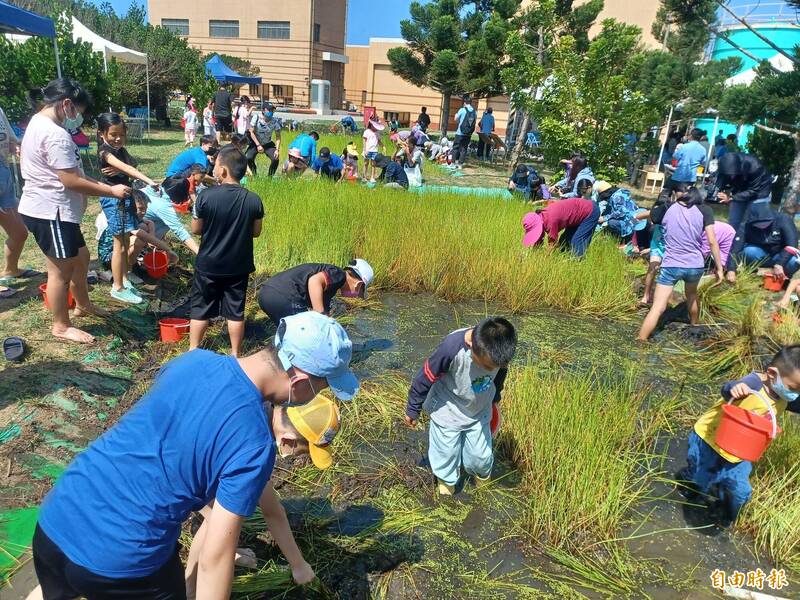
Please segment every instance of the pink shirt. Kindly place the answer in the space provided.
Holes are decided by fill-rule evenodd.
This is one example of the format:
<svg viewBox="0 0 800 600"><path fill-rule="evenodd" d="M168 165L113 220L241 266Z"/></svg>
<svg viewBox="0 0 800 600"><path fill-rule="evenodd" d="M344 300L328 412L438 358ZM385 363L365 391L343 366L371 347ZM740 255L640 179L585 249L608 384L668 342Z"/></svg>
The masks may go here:
<svg viewBox="0 0 800 600"><path fill-rule="evenodd" d="M727 264L728 259L732 245L736 236L736 231L732 226L725 222L715 221L714 226L714 233L720 248L721 259L723 267ZM702 236L701 245L701 250L704 256L709 256L711 251L705 231Z"/></svg>
<svg viewBox="0 0 800 600"><path fill-rule="evenodd" d="M68 132L46 116L37 113L30 120L21 144L21 173L25 182L18 210L20 214L40 219L53 220L58 216L64 222L80 223L86 209L87 199L83 194L65 189L58 176L58 170L77 169L83 175L79 151Z"/></svg>

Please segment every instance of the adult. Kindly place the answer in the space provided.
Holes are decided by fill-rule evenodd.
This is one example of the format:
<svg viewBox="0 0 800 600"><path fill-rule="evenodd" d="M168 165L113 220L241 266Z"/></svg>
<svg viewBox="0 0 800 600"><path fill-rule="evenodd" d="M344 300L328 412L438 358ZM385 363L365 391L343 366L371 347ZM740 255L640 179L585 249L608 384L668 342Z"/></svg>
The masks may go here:
<svg viewBox="0 0 800 600"><path fill-rule="evenodd" d="M772 268L775 275L779 277L790 277L800 269L800 261L795 253L798 243L798 232L793 220L789 215L776 211L767 203L756 203L750 207L736 234L727 264L728 269L727 278L730 282L735 282L738 262Z"/></svg>
<svg viewBox="0 0 800 600"><path fill-rule="evenodd" d="M222 140L223 136L229 137L233 130L232 96L223 83L221 83L218 90L214 95L214 115L216 122L216 139L219 144Z"/></svg>
<svg viewBox="0 0 800 600"><path fill-rule="evenodd" d="M772 176L758 158L751 154L727 151L719 160L718 164L716 185L719 190L718 198L721 203L729 204L728 222L737 230L742 222L745 214L750 206L758 203L769 204L771 198Z"/></svg>
<svg viewBox="0 0 800 600"><path fill-rule="evenodd" d="M472 105L472 100L470 96L466 95L462 97L463 105L457 113L455 117L457 124L453 147L453 164L455 169L461 169L466 159L469 144L473 133L476 127L477 115L475 110Z"/></svg>
<svg viewBox="0 0 800 600"><path fill-rule="evenodd" d="M319 139L319 134L315 131L313 131L308 134L300 134L289 144L288 149L298 149L302 157L305 161L307 165L311 163L316 156L317 150L316 144Z"/></svg>
<svg viewBox="0 0 800 600"><path fill-rule="evenodd" d="M209 100L206 106L203 110L203 135L216 137L216 130L214 122L214 104L213 100Z"/></svg>
<svg viewBox="0 0 800 600"><path fill-rule="evenodd" d="M565 177L554 184L550 189L550 192L561 198L585 198L591 190L595 182L595 176L585 157L579 153L575 153L572 158L568 163Z"/></svg>
<svg viewBox="0 0 800 600"><path fill-rule="evenodd" d="M0 298L9 297L15 293L14 289L4 284L12 283L16 278L28 278L39 273L29 269L21 269L18 263L26 240L28 236L28 232L17 210L18 204L10 157L15 156L20 143L4 112L0 108L0 225L7 234L4 250L4 266L0 278Z"/></svg>
<svg viewBox="0 0 800 600"><path fill-rule="evenodd" d="M313 160L310 166L312 170L319 177L323 177L338 182L343 178L344 168L344 163L342 159L339 155L332 153L328 147L322 147L319 152L319 156Z"/></svg>
<svg viewBox="0 0 800 600"><path fill-rule="evenodd" d="M425 134L430 126L431 121L430 117L427 112L427 107L423 106L419 115L417 119L417 122L422 130Z"/></svg>
<svg viewBox="0 0 800 600"><path fill-rule="evenodd" d="M70 289L76 302L74 317L90 314L106 315L95 307L89 298L87 280L89 254L80 226L87 204L87 195L124 199L132 192L128 186L103 184L84 175L79 151L67 130L81 127L84 113L91 103L90 95L74 80L62 78L50 82L43 88L30 92L31 101L40 108L29 122L21 147L21 171L25 183L18 210L28 230L32 233L44 255L48 273L47 288L48 304L53 316L52 334L56 337L82 343L90 343L95 340L90 334L72 326L66 297Z"/></svg>
<svg viewBox="0 0 800 600"><path fill-rule="evenodd" d="M382 171L379 180L383 181L385 187L397 189L407 190L409 186L409 181L407 176L403 167L404 159L403 155L397 156L391 158L382 154L378 154L375 160L376 167Z"/></svg>
<svg viewBox="0 0 800 600"><path fill-rule="evenodd" d="M357 126L355 121L351 115L347 115L341 119L340 123L345 133L355 134L357 131Z"/></svg>
<svg viewBox="0 0 800 600"><path fill-rule="evenodd" d="M707 158L707 151L699 142L703 135L703 130L696 128L691 130L689 141L678 146L672 156L672 162L675 166L673 172L667 180L661 193L662 199L667 199L672 194L673 190L684 186L693 187L697 180L699 168L705 165Z"/></svg>
<svg viewBox="0 0 800 600"><path fill-rule="evenodd" d="M738 138L736 134L732 133L726 137L726 145L728 152L741 152L738 144Z"/></svg>
<svg viewBox="0 0 800 600"><path fill-rule="evenodd" d="M253 108L250 98L247 96L242 96L239 107L237 108L236 121L236 132L241 135L244 135L249 129Z"/></svg>
<svg viewBox="0 0 800 600"><path fill-rule="evenodd" d="M715 141L714 158L719 159L727 153L728 149L724 137L718 137Z"/></svg>
<svg viewBox="0 0 800 600"><path fill-rule="evenodd" d="M424 154L420 146L417 145L415 136L411 135L406 141L401 142L399 151L403 160L402 165L409 183L409 187L421 187L423 184L422 170L424 161Z"/></svg>
<svg viewBox="0 0 800 600"><path fill-rule="evenodd" d="M365 259L355 259L343 268L330 264L322 263L313 263L301 264L274 275L265 282L258 292L258 305L276 325L286 317L309 310L330 315L332 298L339 292L344 297L355 297L366 298L368 289L374 278L374 270Z"/></svg>
<svg viewBox="0 0 800 600"><path fill-rule="evenodd" d="M513 194L520 195L526 200L549 199L551 197L548 189L544 184L544 179L540 177L534 168L525 164L518 164L515 170L509 179L507 189Z"/></svg>
<svg viewBox="0 0 800 600"><path fill-rule="evenodd" d="M287 158L283 166L283 174L289 177L298 177L302 175L308 167L308 163L306 162L299 149L295 148L289 148Z"/></svg>
<svg viewBox="0 0 800 600"><path fill-rule="evenodd" d="M629 240L635 232L645 230L647 226L647 218L638 218L641 210L635 203L629 190L615 186L603 180L595 181L592 196L593 200L597 202L600 207L600 213L599 224L603 225L618 238L623 241ZM649 236L647 236L646 243L649 247Z"/></svg>
<svg viewBox="0 0 800 600"><path fill-rule="evenodd" d="M309 583L316 576L294 540L284 509L270 481L277 453L283 456L309 454L316 467L326 469L333 461L328 447L339 430L339 414L334 402L316 395L329 386L338 399L349 400L356 394L359 383L349 368L353 346L341 326L329 317L308 311L282 321L272 347L240 359L203 350L187 352L164 365L146 395L108 431L72 462L43 502L33 540L34 567L45 598L157 598L184 599L188 594L209 598L228 598L231 589L236 548L242 524L260 505L266 525L288 562L296 584ZM211 506L193 541L185 574L178 551L182 525L193 512Z"/></svg>
<svg viewBox="0 0 800 600"><path fill-rule="evenodd" d="M208 170L219 150L219 145L216 139L209 135L205 135L201 138L199 147L196 147L185 150L178 154L169 165L166 171L166 177L177 175L185 177L189 177L193 165L199 164Z"/></svg>
<svg viewBox="0 0 800 600"><path fill-rule="evenodd" d="M253 175L257 175L256 157L261 153L269 158L270 162L268 173L269 177L273 177L279 165L279 159L281 140L281 132L282 126L280 122L274 115L275 108L273 104L268 104L264 111L255 111L251 117L248 135L248 146L245 154L248 161L248 165ZM273 142L273 134L275 139Z"/></svg>
<svg viewBox="0 0 800 600"><path fill-rule="evenodd" d="M535 212L530 212L524 215L522 223L525 233L522 244L527 247L533 246L541 242L546 233L549 247L554 249L557 245L563 249L569 247L574 255L580 257L584 255L591 241L596 228L600 212L598 206L590 200L579 198L571 198L552 203L545 208Z"/></svg>
<svg viewBox="0 0 800 600"><path fill-rule="evenodd" d="M493 148L492 135L495 129L495 120L492 107L488 107L485 111L480 120L479 135L479 139L477 151L478 160L489 160L492 148Z"/></svg>
<svg viewBox="0 0 800 600"><path fill-rule="evenodd" d="M708 157L710 149L710 144L707 133L704 129L700 138L698 141L705 151Z"/></svg>

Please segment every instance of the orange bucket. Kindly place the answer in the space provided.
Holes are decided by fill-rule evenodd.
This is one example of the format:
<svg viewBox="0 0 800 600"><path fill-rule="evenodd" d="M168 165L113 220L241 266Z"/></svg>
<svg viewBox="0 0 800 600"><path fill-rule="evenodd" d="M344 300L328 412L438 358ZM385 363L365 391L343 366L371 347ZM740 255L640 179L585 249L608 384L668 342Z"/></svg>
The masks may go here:
<svg viewBox="0 0 800 600"><path fill-rule="evenodd" d="M169 262L169 259L167 253L161 250L154 250L145 254L143 258L143 263L150 277L157 279L163 278L166 275Z"/></svg>
<svg viewBox="0 0 800 600"><path fill-rule="evenodd" d="M186 202L178 204L179 203L173 203L173 206L176 212L180 213L185 214L189 212L189 201L186 201Z"/></svg>
<svg viewBox="0 0 800 600"><path fill-rule="evenodd" d="M785 278L781 277L777 277L773 274L769 273L764 275L763 280L763 285L766 290L776 292L782 291L784 283Z"/></svg>
<svg viewBox="0 0 800 600"><path fill-rule="evenodd" d="M48 284L44 283L39 286L40 292L42 296L45 307L49 310L49 306L47 294L46 290ZM67 300L67 304L69 309L73 309L77 306L74 298L70 290L68 288Z"/></svg>
<svg viewBox="0 0 800 600"><path fill-rule="evenodd" d="M178 318L162 318L159 322L160 334L162 342L173 343L178 342L189 333L190 322L188 319Z"/></svg>
<svg viewBox="0 0 800 600"><path fill-rule="evenodd" d="M766 418L732 404L726 404L722 406L723 414L715 438L716 444L726 452L743 460L754 462L761 458L771 442L776 437L780 430L775 421L776 416L769 405L772 420Z"/></svg>
<svg viewBox="0 0 800 600"><path fill-rule="evenodd" d="M501 415L498 408L496 403L492 403L492 413L490 421L490 430L492 437L495 437L499 429L501 422Z"/></svg>

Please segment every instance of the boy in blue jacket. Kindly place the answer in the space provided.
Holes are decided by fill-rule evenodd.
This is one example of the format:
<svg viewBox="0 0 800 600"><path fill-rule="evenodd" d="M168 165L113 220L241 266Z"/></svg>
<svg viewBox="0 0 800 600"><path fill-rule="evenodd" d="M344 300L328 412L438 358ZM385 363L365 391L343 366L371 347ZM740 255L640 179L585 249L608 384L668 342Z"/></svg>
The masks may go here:
<svg viewBox="0 0 800 600"><path fill-rule="evenodd" d="M423 408L430 416L428 458L441 495L452 495L461 477L461 467L479 483L488 481L493 467L493 451L490 424L493 403L499 402L508 366L516 351L517 335L513 325L503 317L484 318L475 328L457 330L447 336L415 376L409 392L405 420L408 427L415 427Z"/></svg>

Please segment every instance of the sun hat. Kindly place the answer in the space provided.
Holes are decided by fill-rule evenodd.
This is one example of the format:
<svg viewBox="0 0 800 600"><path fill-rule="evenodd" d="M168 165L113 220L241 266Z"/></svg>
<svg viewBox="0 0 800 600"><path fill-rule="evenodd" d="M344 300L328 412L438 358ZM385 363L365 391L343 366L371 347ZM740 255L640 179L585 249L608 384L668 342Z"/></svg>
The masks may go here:
<svg viewBox="0 0 800 600"><path fill-rule="evenodd" d="M597 180L593 186L593 192L600 194L610 189L612 185L606 181L602 180Z"/></svg>
<svg viewBox="0 0 800 600"><path fill-rule="evenodd" d="M362 296L363 298L367 298L367 290L374 278L374 271L370 264L365 259L355 259L347 268L353 271L364 283L364 288Z"/></svg>
<svg viewBox="0 0 800 600"><path fill-rule="evenodd" d="M358 158L358 151L355 144L351 142L351 143L348 144L346 148L346 152L349 157Z"/></svg>
<svg viewBox="0 0 800 600"><path fill-rule="evenodd" d="M339 411L335 403L325 397L317 396L306 405L286 409L286 415L294 427L308 442L310 456L314 465L318 468L323 470L329 468L333 461L329 446L333 441L340 428L340 416Z"/></svg>
<svg viewBox="0 0 800 600"><path fill-rule="evenodd" d="M385 129L385 125L376 120L370 119L369 123L374 129L378 131L382 131Z"/></svg>
<svg viewBox="0 0 800 600"><path fill-rule="evenodd" d="M298 148L292 148L288 150L288 156L291 158L295 158L305 162L305 160L302 154Z"/></svg>
<svg viewBox="0 0 800 600"><path fill-rule="evenodd" d="M352 343L344 330L336 320L315 311L307 311L281 319L275 338L275 343L282 366L286 370L295 367L306 373L326 379L335 396L341 400L351 400L358 391L359 382L348 366L352 356Z"/></svg>
<svg viewBox="0 0 800 600"><path fill-rule="evenodd" d="M522 241L523 245L527 247L535 245L542 239L544 231L543 226L543 219L540 213L534 212L530 212L525 214L522 220L522 225L525 231L525 234Z"/></svg>

